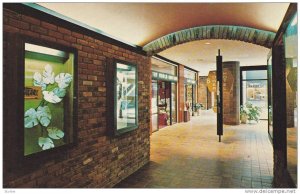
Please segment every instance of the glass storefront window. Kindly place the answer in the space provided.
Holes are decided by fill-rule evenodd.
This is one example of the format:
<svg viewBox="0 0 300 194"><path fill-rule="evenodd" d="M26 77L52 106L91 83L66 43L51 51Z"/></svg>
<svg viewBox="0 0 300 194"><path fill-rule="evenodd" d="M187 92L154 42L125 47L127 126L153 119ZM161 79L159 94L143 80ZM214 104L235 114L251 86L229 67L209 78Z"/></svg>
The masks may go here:
<svg viewBox="0 0 300 194"><path fill-rule="evenodd" d="M116 106L117 110L116 115L117 113L117 130L119 130L135 126L137 124L136 111L137 110L136 103L137 99L136 94L137 90L136 89L137 74L135 66L119 63L118 62L116 67L117 71L117 77L116 75L117 83L116 89L117 99Z"/></svg>
<svg viewBox="0 0 300 194"><path fill-rule="evenodd" d="M171 101L171 105L172 113L171 111L172 117L172 124L176 123L177 121L177 84L175 83L171 83L171 99L172 97Z"/></svg>
<svg viewBox="0 0 300 194"><path fill-rule="evenodd" d="M152 111L152 132L157 131L158 129L158 102L157 98L158 92L157 80L152 80L152 98L151 102L152 106L151 105Z"/></svg>
<svg viewBox="0 0 300 194"><path fill-rule="evenodd" d="M249 104L249 103L260 108L261 110L260 116L259 119L268 119L268 87L267 74L267 70L243 70L242 73L242 101L243 105Z"/></svg>
<svg viewBox="0 0 300 194"><path fill-rule="evenodd" d="M287 131L287 168L295 184L297 185L297 125L298 127L297 116L298 113L297 108L298 107L297 100L297 93L298 95L297 87L298 55L298 47L297 49L298 37L297 32L298 26L297 19L297 15L296 13L288 26L286 31L284 35L284 41L286 69L286 95Z"/></svg>
<svg viewBox="0 0 300 194"><path fill-rule="evenodd" d="M242 75L244 80L250 80L251 78L251 80L255 79L253 80L262 79L267 79L267 71L265 70L253 70L249 71L243 71L243 75Z"/></svg>
<svg viewBox="0 0 300 194"><path fill-rule="evenodd" d="M152 67L152 71L160 72L163 73L175 76L177 76L177 66L173 65L170 64L165 62L152 57L151 60Z"/></svg>
<svg viewBox="0 0 300 194"><path fill-rule="evenodd" d="M196 72L186 69L184 69L184 77L189 79L196 80Z"/></svg>

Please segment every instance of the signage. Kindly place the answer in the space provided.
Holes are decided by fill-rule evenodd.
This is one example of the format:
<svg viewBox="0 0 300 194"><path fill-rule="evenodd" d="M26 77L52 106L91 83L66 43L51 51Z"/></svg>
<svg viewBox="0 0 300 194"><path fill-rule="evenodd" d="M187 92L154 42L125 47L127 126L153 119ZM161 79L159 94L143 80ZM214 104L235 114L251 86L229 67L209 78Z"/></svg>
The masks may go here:
<svg viewBox="0 0 300 194"><path fill-rule="evenodd" d="M42 96L41 87L37 86L26 86L24 89L24 98L27 99L42 99Z"/></svg>
<svg viewBox="0 0 300 194"><path fill-rule="evenodd" d="M230 69L226 68L223 68L223 91L230 91L232 89L234 80L231 72ZM216 71L210 71L208 75L207 82L207 86L210 92L216 92L217 90L216 73Z"/></svg>
<svg viewBox="0 0 300 194"><path fill-rule="evenodd" d="M178 80L177 76L175 76L164 73L152 71L152 79L159 80L164 80L173 82L177 82Z"/></svg>
<svg viewBox="0 0 300 194"><path fill-rule="evenodd" d="M217 83L216 80L216 71L210 71L208 75L207 82L207 86L210 92L216 92L217 85L215 84Z"/></svg>

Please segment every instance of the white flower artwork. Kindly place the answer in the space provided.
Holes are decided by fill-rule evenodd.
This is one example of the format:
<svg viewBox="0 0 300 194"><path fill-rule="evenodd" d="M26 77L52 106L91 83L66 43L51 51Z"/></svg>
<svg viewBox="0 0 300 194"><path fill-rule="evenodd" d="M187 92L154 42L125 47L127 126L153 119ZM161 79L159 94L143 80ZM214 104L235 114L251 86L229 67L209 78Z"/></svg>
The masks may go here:
<svg viewBox="0 0 300 194"><path fill-rule="evenodd" d="M49 106L47 106L48 103L55 104L61 103L63 99L67 93L67 89L73 79L72 75L68 73L59 73L55 78L55 74L51 65L47 64L44 68L42 74L39 72L35 72L33 76L33 85L41 87L43 96L43 98L37 108L31 108L25 111L24 118L24 128L32 128L36 126L40 126L42 136L38 138L38 145L44 150L50 149L55 147L54 140L58 140L63 138L65 134L64 134L63 130L59 129L51 124L52 115ZM48 134L47 136L43 135L45 130Z"/></svg>

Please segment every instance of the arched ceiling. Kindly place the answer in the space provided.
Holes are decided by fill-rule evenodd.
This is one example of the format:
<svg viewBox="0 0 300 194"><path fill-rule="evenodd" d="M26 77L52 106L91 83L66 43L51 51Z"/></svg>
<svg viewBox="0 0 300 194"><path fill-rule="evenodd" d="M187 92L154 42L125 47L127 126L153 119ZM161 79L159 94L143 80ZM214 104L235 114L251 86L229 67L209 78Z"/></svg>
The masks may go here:
<svg viewBox="0 0 300 194"><path fill-rule="evenodd" d="M159 55L190 67L198 71L200 75L207 76L209 71L216 69L216 57L219 48L221 50L221 54L223 57L223 61L239 61L241 66L245 66L266 65L267 61L267 56L270 50L270 49L250 43L246 43L241 41L225 40L219 40L213 39L211 40L202 40L190 42L175 46L158 53Z"/></svg>
<svg viewBox="0 0 300 194"><path fill-rule="evenodd" d="M211 25L232 25L249 27L273 32L277 31L287 10L289 3L37 3L40 5L66 16L96 28L119 39L136 45L143 46L150 42L167 34L181 30L198 26Z"/></svg>

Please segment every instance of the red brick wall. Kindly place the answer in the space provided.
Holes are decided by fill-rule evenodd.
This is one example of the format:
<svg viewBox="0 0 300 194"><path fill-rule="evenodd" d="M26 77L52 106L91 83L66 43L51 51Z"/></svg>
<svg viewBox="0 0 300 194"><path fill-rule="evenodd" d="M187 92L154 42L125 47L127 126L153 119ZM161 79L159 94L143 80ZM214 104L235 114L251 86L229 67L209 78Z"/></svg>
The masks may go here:
<svg viewBox="0 0 300 194"><path fill-rule="evenodd" d="M66 46L74 47L78 49L78 64L76 64L78 71L79 96L78 103L78 145L69 149L66 156L59 156L55 160L51 160L28 173L21 173L15 174L4 169L4 187L107 187L111 187L137 170L149 161L150 153L150 142L149 137L150 119L150 114L145 107L150 111L150 101L151 73L150 58L94 38L83 34L77 33L63 27L20 14L4 8L3 12L4 32L13 32L23 34L40 39L56 42ZM139 129L119 137L111 137L105 135L107 130L106 123L106 112L111 110L106 110L105 66L106 61L111 58L115 58L131 62L138 65L139 82ZM3 129L8 130L4 125Z"/></svg>
<svg viewBox="0 0 300 194"><path fill-rule="evenodd" d="M198 79L198 102L201 103L204 107L204 109L207 109L207 99L208 101L207 96L208 95L207 92L208 92L207 85L207 76L199 76Z"/></svg>

